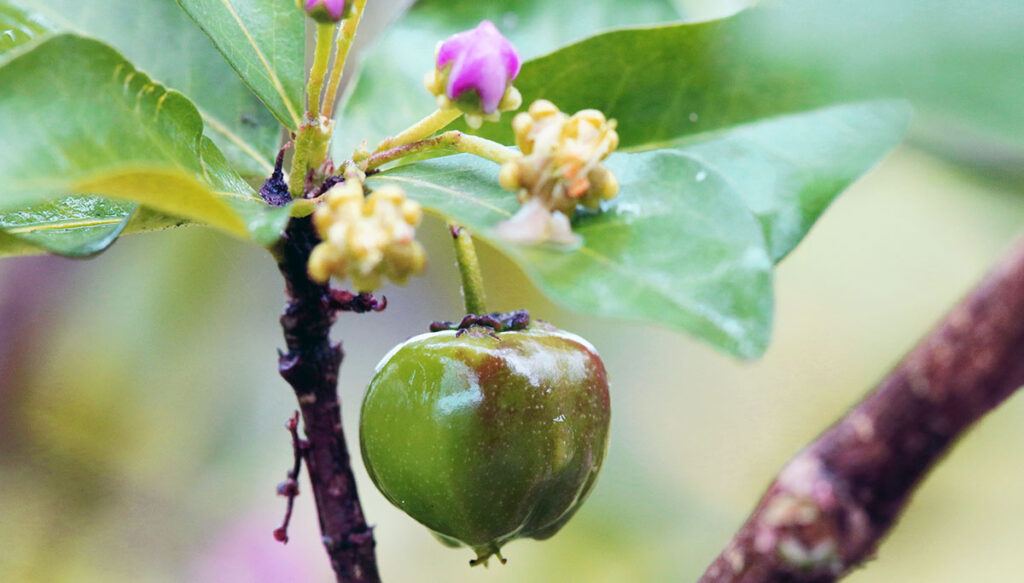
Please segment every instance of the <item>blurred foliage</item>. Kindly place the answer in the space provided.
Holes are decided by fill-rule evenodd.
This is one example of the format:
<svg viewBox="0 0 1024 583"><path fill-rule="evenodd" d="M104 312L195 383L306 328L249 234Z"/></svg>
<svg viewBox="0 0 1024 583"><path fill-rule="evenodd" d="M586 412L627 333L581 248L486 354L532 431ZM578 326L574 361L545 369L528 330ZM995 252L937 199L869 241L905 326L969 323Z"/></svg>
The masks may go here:
<svg viewBox="0 0 1024 583"><path fill-rule="evenodd" d="M1024 4L1015 0L990 0L974 3L951 0L923 0L911 1L873 0L839 3L822 0L783 0L768 4L744 35L753 52L786 70L790 76L809 75L818 76L817 84L829 84L837 95L848 98L882 95L907 97L914 103L930 140L935 140L950 148L963 148L966 142L1005 150L1016 155L1017 163L1024 157L1024 44L1021 26L1024 21Z"/></svg>
<svg viewBox="0 0 1024 583"><path fill-rule="evenodd" d="M0 354L0 393L0 581L19 583L300 582L329 580L308 492L299 497L291 544L284 548L270 540L285 505L273 492L291 461L284 421L294 407L293 396L274 371L282 284L266 254L208 230L188 229L127 239L88 264L44 256L0 262ZM593 496L573 522L550 542L510 544L507 567L470 571L466 553L442 549L425 530L383 501L358 467L367 514L376 526L383 573L387 581L564 581L568 583L694 580L734 531L781 464L880 378L984 272L1024 222L1024 200L1018 190L982 185L909 148L892 158L840 200L779 270L776 339L763 361L743 367L668 331L563 313L523 282L524 274L492 249L481 248L493 308L501 310L524 307L590 339L603 354L612 379L614 414L610 456ZM1024 403L1018 397L984 421L931 476L874 562L848 579L856 583L1002 581L1016 580L1024 471L1012 444L1024 438ZM356 427L357 404L375 363L393 344L459 312L457 277L443 224L429 220L422 228L431 260L430 273L409 288L385 290L392 304L384 314L343 317L336 332L349 350L341 381L346 426ZM989 14L1008 28L1015 12ZM880 19L879 28L897 31L899 22ZM926 36L917 43L942 43L944 37ZM960 35L989 34L966 26ZM975 76L975 90L988 82Z"/></svg>

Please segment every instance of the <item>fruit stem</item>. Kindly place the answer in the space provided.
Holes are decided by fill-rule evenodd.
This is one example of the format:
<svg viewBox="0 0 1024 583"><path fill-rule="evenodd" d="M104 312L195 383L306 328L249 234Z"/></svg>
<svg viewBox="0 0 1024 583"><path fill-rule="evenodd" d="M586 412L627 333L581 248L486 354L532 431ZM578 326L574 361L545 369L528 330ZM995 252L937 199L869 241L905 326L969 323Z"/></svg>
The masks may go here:
<svg viewBox="0 0 1024 583"><path fill-rule="evenodd" d="M456 260L460 273L462 284L462 288L467 314L474 314L479 315L486 314L486 300L482 274L474 244L469 230L454 223L450 223L449 228L454 240Z"/></svg>

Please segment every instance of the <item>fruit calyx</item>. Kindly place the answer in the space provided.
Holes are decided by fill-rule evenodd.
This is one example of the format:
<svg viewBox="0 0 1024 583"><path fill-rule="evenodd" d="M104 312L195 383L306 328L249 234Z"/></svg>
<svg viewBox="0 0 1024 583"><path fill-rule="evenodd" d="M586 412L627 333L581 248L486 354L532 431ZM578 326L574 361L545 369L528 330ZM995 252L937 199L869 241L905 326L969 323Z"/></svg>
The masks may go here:
<svg viewBox="0 0 1024 583"><path fill-rule="evenodd" d="M450 321L434 321L429 328L431 332L436 332L448 330L457 330L457 337L473 327L489 328L495 333L510 331L522 331L529 327L531 320L530 313L524 309L505 313L496 312L482 315L468 314L458 323Z"/></svg>

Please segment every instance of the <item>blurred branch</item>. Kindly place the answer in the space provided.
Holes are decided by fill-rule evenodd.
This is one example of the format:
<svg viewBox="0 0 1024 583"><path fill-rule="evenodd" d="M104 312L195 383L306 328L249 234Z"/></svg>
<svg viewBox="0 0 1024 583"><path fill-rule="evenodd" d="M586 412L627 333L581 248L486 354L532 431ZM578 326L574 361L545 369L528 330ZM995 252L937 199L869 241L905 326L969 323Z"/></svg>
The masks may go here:
<svg viewBox="0 0 1024 583"><path fill-rule="evenodd" d="M1024 384L1024 244L1019 244L1006 258L873 392L785 466L741 529L700 579L701 583L824 583L834 581L871 556L907 504L912 491L940 457L975 422L1006 399Z"/></svg>
<svg viewBox="0 0 1024 583"><path fill-rule="evenodd" d="M376 583L380 582L374 550L375 543L372 531L367 525L360 504L342 426L337 381L343 354L341 346L330 342L329 331L340 310L348 308L355 311L372 310L380 305L367 296L341 297L325 285L316 284L309 279L306 267L310 253L318 240L310 217L291 220L280 245L279 268L285 278L288 303L281 319L288 351L279 356L279 372L293 388L299 403L308 445L303 452L317 508L323 540L339 583Z"/></svg>

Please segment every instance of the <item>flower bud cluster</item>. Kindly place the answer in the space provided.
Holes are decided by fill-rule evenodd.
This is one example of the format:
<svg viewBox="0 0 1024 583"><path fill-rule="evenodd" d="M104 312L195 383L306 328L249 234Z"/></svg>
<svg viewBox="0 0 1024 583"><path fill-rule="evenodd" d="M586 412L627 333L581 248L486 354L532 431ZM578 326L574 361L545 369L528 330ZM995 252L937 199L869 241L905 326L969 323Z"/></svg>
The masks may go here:
<svg viewBox="0 0 1024 583"><path fill-rule="evenodd" d="M517 144L524 156L503 165L499 176L504 189L516 191L521 204L532 198L539 198L549 210L562 212L569 217L573 216L578 206L594 209L599 208L601 201L613 198L618 192L618 183L614 175L601 164L617 147L619 142L615 120L607 120L602 112L595 110L583 110L571 116L562 112L548 100L538 100L531 105L528 111L517 115L512 122Z"/></svg>
<svg viewBox="0 0 1024 583"><path fill-rule="evenodd" d="M484 120L497 121L501 112L517 110L522 102L521 94L511 85L521 69L522 60L516 49L497 29L490 21L484 21L474 29L454 35L437 46L436 69L427 74L424 82L427 90L436 97L439 109L458 109L466 114L467 124L477 129Z"/></svg>
<svg viewBox="0 0 1024 583"><path fill-rule="evenodd" d="M619 187L616 177L601 163L619 146L615 120L607 120L602 112L595 110L583 110L571 116L562 112L548 100L538 100L531 105L528 111L517 115L512 122L517 144L523 156L504 164L498 176L502 187L516 192L522 207L515 216L498 227L498 233L507 239L523 243L554 242L573 245L579 239L572 232L569 220L580 206L592 209L598 209L602 201L616 197Z"/></svg>
<svg viewBox="0 0 1024 583"><path fill-rule="evenodd" d="M422 272L425 266L425 253L421 244L415 240L415 229L423 217L420 204L407 199L405 192L397 186L382 186L364 198L362 184L357 180L349 180L332 188L325 195L325 203L318 206L313 216L314 225L322 241L311 253L308 268L309 275L315 282L325 283L333 276L339 279L351 278L353 288L360 292L369 292L379 288L384 277L398 283L404 283L410 275Z"/></svg>

